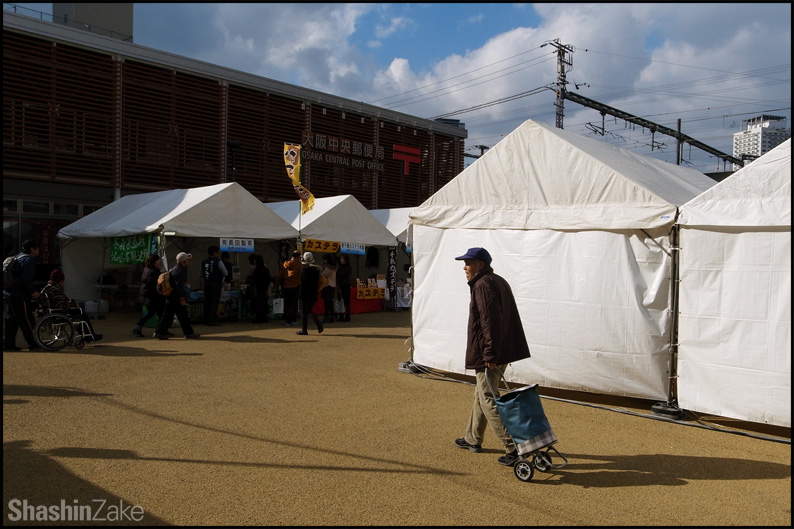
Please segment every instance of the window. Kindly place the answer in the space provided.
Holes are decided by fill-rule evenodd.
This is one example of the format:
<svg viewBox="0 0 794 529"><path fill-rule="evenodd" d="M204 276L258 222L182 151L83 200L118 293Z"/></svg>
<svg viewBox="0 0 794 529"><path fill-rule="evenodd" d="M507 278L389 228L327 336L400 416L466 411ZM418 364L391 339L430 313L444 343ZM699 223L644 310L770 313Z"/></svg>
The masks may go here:
<svg viewBox="0 0 794 529"><path fill-rule="evenodd" d="M22 210L23 213L27 214L50 215L50 202L23 201Z"/></svg>
<svg viewBox="0 0 794 529"><path fill-rule="evenodd" d="M18 203L16 199L12 200L3 200L3 209L4 213L16 213L18 210Z"/></svg>
<svg viewBox="0 0 794 529"><path fill-rule="evenodd" d="M79 215L79 204L58 203L54 203L53 206L53 215L76 217L80 216Z"/></svg>
<svg viewBox="0 0 794 529"><path fill-rule="evenodd" d="M82 206L83 212L82 216L85 216L98 210L103 206L91 205L84 205Z"/></svg>

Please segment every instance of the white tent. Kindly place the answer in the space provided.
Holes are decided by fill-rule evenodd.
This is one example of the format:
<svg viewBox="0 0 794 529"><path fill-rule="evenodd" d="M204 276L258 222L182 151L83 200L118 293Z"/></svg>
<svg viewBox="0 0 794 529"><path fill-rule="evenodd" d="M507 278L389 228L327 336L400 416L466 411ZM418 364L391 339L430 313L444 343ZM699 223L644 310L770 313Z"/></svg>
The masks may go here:
<svg viewBox="0 0 794 529"><path fill-rule="evenodd" d="M413 211L413 207L405 208L379 209L370 210L370 213L374 216L396 237L399 242L406 243L407 241L408 228L410 220L409 216L411 211Z"/></svg>
<svg viewBox="0 0 794 529"><path fill-rule="evenodd" d="M681 255L679 273L681 287L679 317L678 402L682 408L733 418L791 427L791 143L790 139L682 206L680 220Z"/></svg>
<svg viewBox="0 0 794 529"><path fill-rule="evenodd" d="M110 266L106 249L110 238L149 233L165 234L173 244L167 248L167 259L172 265L177 252L186 251L194 254L194 260L203 260L206 256L206 249L209 244L218 244L219 238L239 238L270 241L297 237L297 231L236 182L189 189L179 189L126 196L61 229L58 233L62 248L61 256L64 272L67 278L66 294L77 299L95 299L97 294L96 282L104 269ZM197 278L198 265L188 270ZM204 239L204 245L196 245L196 239ZM207 244L206 239L217 239Z"/></svg>
<svg viewBox="0 0 794 529"><path fill-rule="evenodd" d="M397 242L395 236L382 224L352 195L340 195L332 197L318 198L312 210L304 215L300 214L300 204L298 200L265 204L269 208L299 231L301 238L374 246L396 246Z"/></svg>
<svg viewBox="0 0 794 529"><path fill-rule="evenodd" d="M512 285L533 357L510 366L507 380L582 391L659 399L667 399L671 357L670 334L671 253L669 235L680 206L716 183L699 172L653 159L563 130L528 120L516 129L410 214L414 258L413 360L420 364L455 373L465 373L464 360L469 293L460 262L453 259L470 247L485 246L493 256L493 268Z"/></svg>

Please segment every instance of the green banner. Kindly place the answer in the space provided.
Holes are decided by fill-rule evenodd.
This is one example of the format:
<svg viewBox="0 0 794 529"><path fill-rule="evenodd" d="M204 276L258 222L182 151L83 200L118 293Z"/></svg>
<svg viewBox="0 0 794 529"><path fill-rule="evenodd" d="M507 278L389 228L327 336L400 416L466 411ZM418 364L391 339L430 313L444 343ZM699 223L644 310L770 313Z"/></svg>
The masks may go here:
<svg viewBox="0 0 794 529"><path fill-rule="evenodd" d="M150 253L157 253L157 242L156 237L152 234L141 234L132 236L113 238L111 239L110 252L110 263L123 265L128 264L142 264Z"/></svg>

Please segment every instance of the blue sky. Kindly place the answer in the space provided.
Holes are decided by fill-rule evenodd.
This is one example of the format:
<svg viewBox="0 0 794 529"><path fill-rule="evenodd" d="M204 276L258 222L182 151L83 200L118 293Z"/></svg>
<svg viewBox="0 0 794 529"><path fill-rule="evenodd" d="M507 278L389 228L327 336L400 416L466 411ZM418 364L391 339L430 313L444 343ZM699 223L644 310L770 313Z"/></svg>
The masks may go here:
<svg viewBox="0 0 794 529"><path fill-rule="evenodd" d="M682 119L682 132L728 154L732 154L732 134L740 130L741 120L763 113L786 116L791 125L791 3L530 4L484 3L438 4L384 3L379 4L199 3L135 3L134 8L134 43L426 118L478 107L474 110L449 116L464 121L469 132L468 153L479 154L478 145L492 146L527 119L555 124L554 92L544 88L557 80L555 47L543 44L556 39L574 49L573 64L567 74L568 90L672 128ZM607 117L603 136L595 132L603 125L599 112L566 101L564 123L566 129L675 163L675 139L656 135L653 151L651 133ZM705 172L724 170L717 158L699 150L685 148L684 164ZM51 4L17 4L51 13ZM536 89L538 93L496 103Z"/></svg>

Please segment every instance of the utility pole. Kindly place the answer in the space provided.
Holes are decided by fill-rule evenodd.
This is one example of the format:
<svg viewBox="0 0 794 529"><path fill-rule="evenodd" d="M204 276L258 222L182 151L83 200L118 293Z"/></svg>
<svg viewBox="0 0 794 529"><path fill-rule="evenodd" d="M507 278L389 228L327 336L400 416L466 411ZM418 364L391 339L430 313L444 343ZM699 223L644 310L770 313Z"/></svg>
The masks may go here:
<svg viewBox="0 0 794 529"><path fill-rule="evenodd" d="M563 130L564 105L567 81L566 78L566 73L572 69L572 55L576 49L571 45L561 45L559 39L554 39L554 41L548 41L540 46L542 47L548 44L554 46L557 50L558 60L557 64L556 99L555 103L556 111L556 127Z"/></svg>
<svg viewBox="0 0 794 529"><path fill-rule="evenodd" d="M745 161L717 150L687 135L681 133L681 119L678 120L678 130L664 126L585 97L576 92L569 92L565 89L567 84L566 73L572 69L572 55L575 51L575 47L571 45L561 45L559 38L545 42L541 47L550 44L556 48L558 57L557 68L557 80L555 86L557 97L555 102L556 112L556 127L563 130L564 104L565 99L599 111L602 117L602 125L600 129L590 124L586 125L597 133L603 135L605 134L604 116L608 114L643 127L651 131L652 136L651 145L652 150L656 145L654 138L655 133L659 132L677 140L677 158L676 162L679 166L683 157L683 148L685 143L702 150L719 158L740 167L744 166ZM551 89L552 85L546 87Z"/></svg>

